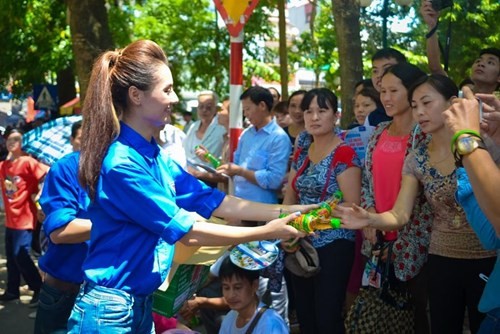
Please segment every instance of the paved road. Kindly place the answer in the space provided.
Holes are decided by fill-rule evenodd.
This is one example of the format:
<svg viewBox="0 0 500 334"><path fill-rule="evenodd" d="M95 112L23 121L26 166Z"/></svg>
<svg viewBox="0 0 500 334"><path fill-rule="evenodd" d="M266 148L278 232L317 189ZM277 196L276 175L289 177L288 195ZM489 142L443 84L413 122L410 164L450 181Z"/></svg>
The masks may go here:
<svg viewBox="0 0 500 334"><path fill-rule="evenodd" d="M29 318L28 315L36 309L29 308L27 304L28 304L31 298L31 291L27 289L27 284L21 288L21 299L17 301L13 301L2 304L0 304L0 333L5 334L33 334L34 320ZM0 294L3 294L6 284L7 273L6 264L5 247L4 243L5 239L4 236L5 232L4 223L4 214L0 212Z"/></svg>

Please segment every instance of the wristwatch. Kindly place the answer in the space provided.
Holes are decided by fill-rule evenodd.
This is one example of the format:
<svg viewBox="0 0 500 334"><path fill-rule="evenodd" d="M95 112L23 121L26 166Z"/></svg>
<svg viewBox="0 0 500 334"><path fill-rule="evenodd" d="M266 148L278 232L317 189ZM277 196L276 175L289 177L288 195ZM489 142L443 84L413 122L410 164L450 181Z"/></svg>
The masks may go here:
<svg viewBox="0 0 500 334"><path fill-rule="evenodd" d="M463 167L462 160L463 156L470 154L477 149L486 149L486 146L482 138L474 136L466 136L459 138L456 142L454 156L455 154L455 160L457 167Z"/></svg>

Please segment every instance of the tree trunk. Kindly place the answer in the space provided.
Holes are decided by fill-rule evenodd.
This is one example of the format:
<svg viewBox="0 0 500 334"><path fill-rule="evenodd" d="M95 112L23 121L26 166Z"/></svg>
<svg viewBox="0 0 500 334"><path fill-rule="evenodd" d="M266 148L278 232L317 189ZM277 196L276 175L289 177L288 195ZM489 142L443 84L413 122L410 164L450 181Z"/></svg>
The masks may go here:
<svg viewBox="0 0 500 334"><path fill-rule="evenodd" d="M280 69L280 74L281 90L282 100L288 100L288 66L287 43L286 28L285 5L285 0L278 0L279 23L279 47Z"/></svg>
<svg viewBox="0 0 500 334"><path fill-rule="evenodd" d="M60 116L59 112L59 108L66 103L76 97L75 76L72 65L68 66L68 67L57 72L57 86L58 96L59 102L58 109L55 113L53 118Z"/></svg>
<svg viewBox="0 0 500 334"><path fill-rule="evenodd" d="M105 7L105 0L66 0L68 11L69 22L72 39L72 44L77 74L80 87L80 96L83 102L87 88L93 64L96 58L104 51L114 47L108 23L107 11Z"/></svg>
<svg viewBox="0 0 500 334"><path fill-rule="evenodd" d="M360 33L360 9L358 1L348 0L332 0L332 10L334 18L336 37L339 50L339 54L341 85L342 117L341 124L344 128L354 120L352 96L353 97L355 83L362 79L363 72Z"/></svg>

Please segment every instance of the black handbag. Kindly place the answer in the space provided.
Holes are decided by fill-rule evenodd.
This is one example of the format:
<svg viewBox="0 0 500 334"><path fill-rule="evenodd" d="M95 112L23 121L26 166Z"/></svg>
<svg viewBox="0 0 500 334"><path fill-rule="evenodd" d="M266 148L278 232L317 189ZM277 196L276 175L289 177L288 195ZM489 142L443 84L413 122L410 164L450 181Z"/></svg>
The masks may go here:
<svg viewBox="0 0 500 334"><path fill-rule="evenodd" d="M345 322L346 334L410 334L414 333L414 309L409 292L398 288L395 283L391 284L389 277L392 259L392 242L387 245L388 249L387 261L383 264L384 268L381 279L381 288L365 287L361 288L359 293L348 313Z"/></svg>

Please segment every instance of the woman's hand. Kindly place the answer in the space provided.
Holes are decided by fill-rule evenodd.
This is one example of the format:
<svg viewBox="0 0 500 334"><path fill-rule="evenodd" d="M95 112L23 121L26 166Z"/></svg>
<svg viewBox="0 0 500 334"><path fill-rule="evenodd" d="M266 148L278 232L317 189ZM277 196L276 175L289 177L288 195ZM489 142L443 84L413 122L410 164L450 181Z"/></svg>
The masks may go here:
<svg viewBox="0 0 500 334"><path fill-rule="evenodd" d="M363 234L364 238L370 242L373 246L378 241L377 234L377 230L373 228L369 227L365 227L367 228L363 228Z"/></svg>
<svg viewBox="0 0 500 334"><path fill-rule="evenodd" d="M269 231L269 239L281 239L286 240L305 237L306 233L299 231L287 223L300 216L301 212L295 212L285 217L276 219L275 219L267 223L265 226Z"/></svg>
<svg viewBox="0 0 500 334"><path fill-rule="evenodd" d="M310 211L319 207L319 204L315 204L301 205L295 204L297 205L291 205L283 207L284 210L283 213L288 214L296 212L301 212L299 213L304 214Z"/></svg>
<svg viewBox="0 0 500 334"><path fill-rule="evenodd" d="M332 215L337 217L341 219L341 228L352 229L360 229L364 228L369 227L370 219L369 212L366 210L355 204L351 206L353 207L337 206L332 214Z"/></svg>

